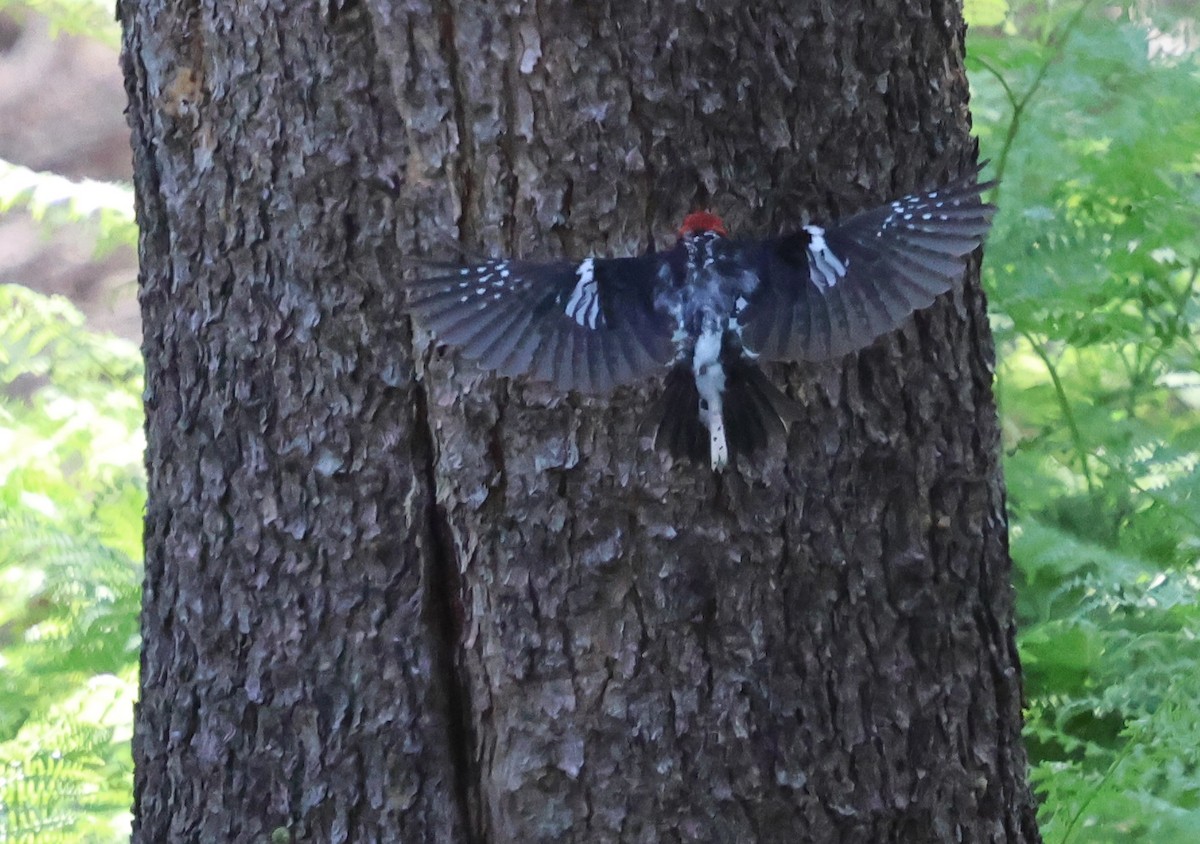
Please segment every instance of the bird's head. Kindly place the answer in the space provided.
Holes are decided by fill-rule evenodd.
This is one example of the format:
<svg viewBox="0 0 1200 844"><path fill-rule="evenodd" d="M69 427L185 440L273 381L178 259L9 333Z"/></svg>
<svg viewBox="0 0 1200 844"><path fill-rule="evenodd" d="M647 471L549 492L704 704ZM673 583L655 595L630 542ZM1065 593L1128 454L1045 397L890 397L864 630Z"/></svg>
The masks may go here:
<svg viewBox="0 0 1200 844"><path fill-rule="evenodd" d="M690 213L685 217L678 231L679 238L710 232L725 237L729 235L721 218L714 214L704 211Z"/></svg>

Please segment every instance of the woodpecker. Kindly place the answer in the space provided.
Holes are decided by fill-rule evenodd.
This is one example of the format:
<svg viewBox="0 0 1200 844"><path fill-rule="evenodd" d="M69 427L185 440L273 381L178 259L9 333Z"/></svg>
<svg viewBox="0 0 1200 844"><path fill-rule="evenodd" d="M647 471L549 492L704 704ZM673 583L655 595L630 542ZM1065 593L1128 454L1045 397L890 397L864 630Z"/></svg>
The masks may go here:
<svg viewBox="0 0 1200 844"><path fill-rule="evenodd" d="M967 256L981 244L996 208L980 198L994 182L977 182L979 168L940 188L912 194L829 225L807 225L792 233L760 240L730 238L722 219L709 212L693 212L682 221L673 248L640 256L548 262L502 259L449 268L416 280L408 291L412 315L440 340L487 369L512 377L525 376L563 389L602 395L615 387L665 373L664 391L643 429L652 434L657 447L721 471L738 455L752 456L785 437L796 407L761 371L759 361L828 361L858 350L901 325L913 312L927 307L962 278Z"/></svg>

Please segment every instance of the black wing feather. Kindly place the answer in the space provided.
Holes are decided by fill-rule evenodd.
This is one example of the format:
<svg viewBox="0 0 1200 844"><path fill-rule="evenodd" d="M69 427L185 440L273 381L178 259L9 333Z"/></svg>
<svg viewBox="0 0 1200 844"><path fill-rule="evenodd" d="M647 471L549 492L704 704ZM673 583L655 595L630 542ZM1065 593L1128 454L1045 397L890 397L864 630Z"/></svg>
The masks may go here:
<svg viewBox="0 0 1200 844"><path fill-rule="evenodd" d="M993 186L993 182L976 183L976 171L942 188L910 196L858 214L825 229L815 226L747 248L755 256L760 285L741 317L744 345L771 360L827 360L858 350L898 327L912 312L927 307L960 279L968 254L980 245L989 228L996 207L981 201L981 193Z"/></svg>
<svg viewBox="0 0 1200 844"><path fill-rule="evenodd" d="M670 363L674 353L669 318L654 309L653 289L664 259L660 253L637 258L593 259L580 263L491 260L472 266L450 268L417 280L409 286L409 307L413 317L437 337L480 365L508 376L528 376L562 388L596 393L652 375Z"/></svg>

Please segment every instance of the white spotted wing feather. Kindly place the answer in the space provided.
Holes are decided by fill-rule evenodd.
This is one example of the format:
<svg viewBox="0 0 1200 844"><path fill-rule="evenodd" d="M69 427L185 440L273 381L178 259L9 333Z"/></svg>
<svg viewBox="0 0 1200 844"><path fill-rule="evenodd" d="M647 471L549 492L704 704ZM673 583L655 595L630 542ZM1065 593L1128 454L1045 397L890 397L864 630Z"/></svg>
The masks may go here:
<svg viewBox="0 0 1200 844"><path fill-rule="evenodd" d="M414 317L440 341L454 347L486 369L508 376L526 376L566 389L598 394L657 372L672 358L671 327L664 316L653 309L652 285L660 261L653 255L642 258L587 259L579 263L492 260L417 279L409 288L409 308Z"/></svg>
<svg viewBox="0 0 1200 844"><path fill-rule="evenodd" d="M880 336L899 327L912 312L927 307L961 278L968 254L978 247L989 229L994 206L981 202L980 194L993 183L977 183L974 174L936 190L910 195L827 227L808 226L796 234L770 240L758 246L757 269L761 283L743 318L743 341L748 348L773 360L828 360L865 347Z"/></svg>

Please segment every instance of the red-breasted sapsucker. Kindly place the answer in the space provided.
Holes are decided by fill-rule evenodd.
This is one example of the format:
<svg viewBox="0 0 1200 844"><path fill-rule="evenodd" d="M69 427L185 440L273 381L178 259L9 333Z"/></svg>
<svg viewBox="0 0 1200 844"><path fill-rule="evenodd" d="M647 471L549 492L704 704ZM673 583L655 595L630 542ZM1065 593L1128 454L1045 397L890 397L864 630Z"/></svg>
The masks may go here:
<svg viewBox="0 0 1200 844"><path fill-rule="evenodd" d="M703 211L685 217L673 248L637 257L541 262L502 259L457 267L418 279L409 290L410 312L437 337L486 368L511 377L526 376L564 389L594 394L665 372L664 396L647 418L657 446L720 470L736 455L752 455L784 437L795 406L762 372L757 361L823 361L860 350L950 289L962 277L967 255L982 243L996 208L980 199L993 182L978 183L974 172L941 188L909 195L827 226L807 225L792 233L760 240L730 238L720 218Z"/></svg>

